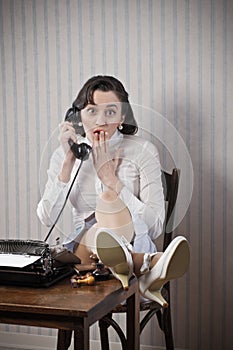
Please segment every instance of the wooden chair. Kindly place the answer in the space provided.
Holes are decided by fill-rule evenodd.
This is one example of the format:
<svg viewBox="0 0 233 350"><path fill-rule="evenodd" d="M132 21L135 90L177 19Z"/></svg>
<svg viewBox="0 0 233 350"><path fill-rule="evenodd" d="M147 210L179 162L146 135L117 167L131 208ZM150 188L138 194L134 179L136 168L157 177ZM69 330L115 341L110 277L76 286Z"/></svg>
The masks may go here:
<svg viewBox="0 0 233 350"><path fill-rule="evenodd" d="M162 293L168 303L168 307L163 309L159 304L153 301L144 301L140 302L140 311L148 311L140 323L140 334L151 318L156 314L159 325L165 336L166 348L168 350L174 350L173 334L172 330L171 313L170 290L170 282L168 282L163 286ZM171 230L172 226L174 215L174 210L176 202L179 182L179 169L174 168L171 174L170 174L162 170L162 178L164 190L164 195L166 203L166 215L164 228L163 251L165 250L172 240L173 233ZM112 314L117 313L122 313L126 312L126 307L123 305L119 305L116 309L112 310L112 313L107 315L99 321L100 334L102 350L109 350L108 327L111 326L115 329L120 338L123 350L127 350L126 338L124 333L116 321L112 319Z"/></svg>

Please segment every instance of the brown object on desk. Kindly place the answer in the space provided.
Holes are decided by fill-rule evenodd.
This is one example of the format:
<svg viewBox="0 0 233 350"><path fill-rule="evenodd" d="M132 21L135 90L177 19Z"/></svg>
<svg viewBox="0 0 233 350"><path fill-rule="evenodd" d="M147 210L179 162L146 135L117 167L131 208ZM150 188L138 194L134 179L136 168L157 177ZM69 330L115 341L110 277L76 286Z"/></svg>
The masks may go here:
<svg viewBox="0 0 233 350"><path fill-rule="evenodd" d="M70 279L72 287L76 288L77 286L82 284L86 285L94 285L95 283L95 279L93 275L89 272L85 275L84 276L76 275L75 275Z"/></svg>
<svg viewBox="0 0 233 350"><path fill-rule="evenodd" d="M96 322L100 320L115 307L126 299L127 307L127 337L128 349L139 350L139 302L138 283L136 278L131 279L128 291L124 291L119 281L113 278L106 281L96 282L94 286L82 286L82 288L71 288L69 278L67 278L46 289L42 288L38 294L38 288L34 288L11 286L0 286L0 322L7 324L15 324L59 329L57 346L57 350L67 350L70 344L72 331L74 330L74 349L89 350L89 327Z"/></svg>
<svg viewBox="0 0 233 350"><path fill-rule="evenodd" d="M95 280L94 276L90 275L85 278L77 279L77 283L80 284L86 284L92 286L90 285L94 285L95 281Z"/></svg>

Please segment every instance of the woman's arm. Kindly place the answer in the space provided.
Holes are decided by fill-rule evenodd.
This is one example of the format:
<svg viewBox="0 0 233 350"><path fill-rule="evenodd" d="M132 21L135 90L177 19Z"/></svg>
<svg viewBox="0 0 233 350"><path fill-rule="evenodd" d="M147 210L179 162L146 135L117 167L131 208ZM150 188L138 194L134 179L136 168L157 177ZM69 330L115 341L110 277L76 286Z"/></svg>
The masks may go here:
<svg viewBox="0 0 233 350"><path fill-rule="evenodd" d="M148 233L153 241L162 231L165 213L164 208L164 200L163 189L161 179L161 169L159 155L157 149L153 144L135 136L126 137L122 145L122 154L113 156L109 152L108 144L103 135L99 139L97 135L93 145L93 162L101 182L109 188L117 192L120 198L128 208L134 220L137 224L135 227L136 234ZM122 162L126 163L124 173L121 172ZM133 182L136 177L137 189L131 183L131 177Z"/></svg>
<svg viewBox="0 0 233 350"><path fill-rule="evenodd" d="M48 178L43 196L37 207L37 214L43 224L47 226L51 226L55 221L64 203L69 188L72 171L76 160L72 152L68 143L69 138L76 142L76 137L74 129L71 123L65 122L60 124L59 128L60 130L59 139L61 146L56 150L52 156L50 161L50 165L47 174L48 174Z"/></svg>
<svg viewBox="0 0 233 350"><path fill-rule="evenodd" d="M64 203L70 185L70 181L66 182L61 181L59 174L62 173L61 169L63 168L64 156L64 151L60 146L54 153L51 158L49 168L47 172L48 178L43 195L38 205L37 210L37 214L42 223L47 226L51 226L56 219Z"/></svg>

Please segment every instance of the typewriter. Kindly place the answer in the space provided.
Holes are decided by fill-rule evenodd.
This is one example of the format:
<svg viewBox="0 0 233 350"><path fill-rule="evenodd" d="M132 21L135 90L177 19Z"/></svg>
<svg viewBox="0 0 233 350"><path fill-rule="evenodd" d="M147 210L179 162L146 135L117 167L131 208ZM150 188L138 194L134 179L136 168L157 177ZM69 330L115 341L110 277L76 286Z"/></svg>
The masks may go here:
<svg viewBox="0 0 233 350"><path fill-rule="evenodd" d="M8 240L0 240L0 284L5 285L13 285L33 287L48 287L62 279L73 274L74 272L72 265L80 263L80 260L73 254L65 248L61 246L51 248L48 243L43 241L31 240L26 240L10 239Z"/></svg>

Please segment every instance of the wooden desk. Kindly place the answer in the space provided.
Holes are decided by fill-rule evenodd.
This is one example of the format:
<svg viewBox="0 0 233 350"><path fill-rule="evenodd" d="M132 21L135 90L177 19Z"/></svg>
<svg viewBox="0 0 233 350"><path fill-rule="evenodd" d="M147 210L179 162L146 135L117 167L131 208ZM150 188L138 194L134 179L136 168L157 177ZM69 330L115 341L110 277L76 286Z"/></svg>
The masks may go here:
<svg viewBox="0 0 233 350"><path fill-rule="evenodd" d="M65 339L66 335L70 335L72 330L74 330L74 349L85 350L89 349L89 327L108 313L116 306L123 301L127 299L127 339L128 349L139 350L139 296L137 279L133 278L130 282L129 291L124 291L119 281L113 278L107 281L96 282L96 286L82 286L78 288L72 288L68 279L61 281L49 288L32 288L8 286L0 286L0 323L14 324L43 327L60 329L57 345L57 349L62 350L68 349L70 341Z"/></svg>

